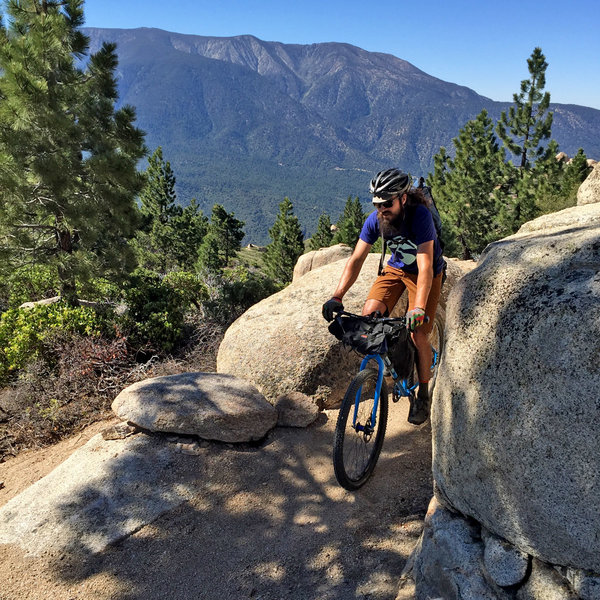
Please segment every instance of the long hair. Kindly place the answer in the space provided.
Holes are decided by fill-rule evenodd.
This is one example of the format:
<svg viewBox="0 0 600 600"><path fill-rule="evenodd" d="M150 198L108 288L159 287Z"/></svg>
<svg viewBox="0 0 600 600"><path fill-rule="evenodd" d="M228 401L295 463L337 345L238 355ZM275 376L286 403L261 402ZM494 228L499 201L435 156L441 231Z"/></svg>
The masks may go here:
<svg viewBox="0 0 600 600"><path fill-rule="evenodd" d="M399 216L398 219L393 222L385 222L379 213L377 215L379 226L384 239L389 239L398 233L401 221L411 223L414 215L415 207L421 204L427 207L427 203L424 195L421 189L415 188L411 188L406 192L407 196L407 199Z"/></svg>
<svg viewBox="0 0 600 600"><path fill-rule="evenodd" d="M405 207L414 207L420 204L427 206L427 203L425 197L421 188L410 188L407 193L407 199Z"/></svg>

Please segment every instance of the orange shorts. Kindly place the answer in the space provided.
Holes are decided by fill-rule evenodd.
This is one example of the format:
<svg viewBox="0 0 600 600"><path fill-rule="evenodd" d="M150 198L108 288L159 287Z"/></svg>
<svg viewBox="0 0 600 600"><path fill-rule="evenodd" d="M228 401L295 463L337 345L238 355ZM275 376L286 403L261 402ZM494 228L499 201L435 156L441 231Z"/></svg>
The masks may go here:
<svg viewBox="0 0 600 600"><path fill-rule="evenodd" d="M387 309L389 315L406 288L408 291L408 311L415 307L414 303L416 295L417 274L412 274L390 266L386 266L381 276L376 279L368 295L367 299L374 299L384 303ZM425 333L429 334L433 328L434 320L440 296L443 276L443 271L433 278L432 284L425 309L426 316L429 317L429 321L420 327Z"/></svg>

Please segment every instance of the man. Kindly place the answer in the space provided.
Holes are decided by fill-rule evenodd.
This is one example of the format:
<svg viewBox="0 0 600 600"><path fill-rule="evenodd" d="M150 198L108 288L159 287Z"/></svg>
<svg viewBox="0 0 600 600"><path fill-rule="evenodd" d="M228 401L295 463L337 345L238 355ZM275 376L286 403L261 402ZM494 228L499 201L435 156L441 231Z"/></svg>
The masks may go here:
<svg viewBox="0 0 600 600"><path fill-rule="evenodd" d="M430 401L428 387L432 357L429 337L433 324L441 289L444 266L442 251L431 214L420 191L411 187L412 183L410 176L396 169L388 169L377 174L371 181L370 188L376 210L366 219L354 251L347 263L332 298L323 305L323 317L330 322L336 311L343 309L342 299L356 280L372 245L381 235L392 253L387 265L372 286L362 311L363 316L378 311L383 315L389 314L404 291L408 289L409 302L406 317L418 354L417 367L419 378L419 387L415 401L411 403L408 421L419 426L429 417ZM430 320L425 323L426 315Z"/></svg>

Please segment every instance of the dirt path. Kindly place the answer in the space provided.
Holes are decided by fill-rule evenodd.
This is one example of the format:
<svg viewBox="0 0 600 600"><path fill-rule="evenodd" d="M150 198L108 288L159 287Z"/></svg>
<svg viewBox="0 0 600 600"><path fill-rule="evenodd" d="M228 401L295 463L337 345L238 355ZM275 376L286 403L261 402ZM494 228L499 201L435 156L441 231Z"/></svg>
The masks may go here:
<svg viewBox="0 0 600 600"><path fill-rule="evenodd" d="M187 502L100 555L48 555L37 558L25 556L17 546L0 546L0 600L41 600L50 597L56 600L140 600L315 599L324 600L360 598L394 600L398 594L399 577L408 556L418 538L431 493L431 457L429 424L417 429L406 423L407 404L392 405L388 431L377 469L371 481L357 493L348 493L336 484L331 463L331 445L337 411L324 412L316 423L307 429L275 428L260 447L239 446L215 443L205 445L198 456L180 456L200 482L200 492ZM93 425L80 435L49 449L26 453L0 465L0 506L52 469L103 427L106 423ZM411 598L413 593L408 588L398 597Z"/></svg>

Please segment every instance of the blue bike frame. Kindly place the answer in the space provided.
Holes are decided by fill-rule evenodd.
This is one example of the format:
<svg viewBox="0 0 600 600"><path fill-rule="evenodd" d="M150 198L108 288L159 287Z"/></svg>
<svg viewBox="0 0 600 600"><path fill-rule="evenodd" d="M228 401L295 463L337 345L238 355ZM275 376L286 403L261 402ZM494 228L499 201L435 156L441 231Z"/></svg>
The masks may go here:
<svg viewBox="0 0 600 600"><path fill-rule="evenodd" d="M378 376L376 385L374 403L371 418L371 424L370 429L367 433L374 431L376 424L376 417L381 390L385 369L385 364L381 355L377 354L369 354L363 359L360 366L360 371L364 370L371 359L378 363ZM400 392L399 395L409 397L418 388L418 381L411 385L408 384L408 380L404 379L398 380L397 373L390 367L391 374L395 382L394 387ZM357 424L357 418L362 388L361 386L356 394L353 418L353 428L357 431L365 431L365 425ZM433 354L433 366L437 365L438 359L438 352L432 348Z"/></svg>

